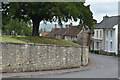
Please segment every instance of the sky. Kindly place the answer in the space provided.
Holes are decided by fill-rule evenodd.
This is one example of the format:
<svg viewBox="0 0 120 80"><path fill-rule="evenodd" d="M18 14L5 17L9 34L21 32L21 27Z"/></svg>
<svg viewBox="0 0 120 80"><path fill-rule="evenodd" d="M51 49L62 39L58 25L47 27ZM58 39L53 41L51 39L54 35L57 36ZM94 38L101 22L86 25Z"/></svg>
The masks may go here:
<svg viewBox="0 0 120 80"><path fill-rule="evenodd" d="M120 8L120 4L118 7L118 2L120 1L120 0L85 0L85 5L90 5L90 10L91 10L93 14L93 18L98 21L96 22L99 23L103 20L103 16L107 15L110 16L117 16L118 14L118 8L119 6ZM69 21L66 23L63 22L63 27L65 27L65 25L71 23L71 21ZM72 21L73 26L74 25L78 25L79 23L79 21L76 22ZM53 24L49 23L52 27L53 29L54 27L53 28L54 24L58 24L56 23L58 22L54 23L53 21ZM45 25L48 26L50 25Z"/></svg>
<svg viewBox="0 0 120 80"><path fill-rule="evenodd" d="M97 20L98 24L101 20L102 22L103 16L107 15L110 16L117 16L118 14L118 8L119 6L120 8L120 4L118 7L118 2L120 1L120 0L86 0L85 6L86 5L90 5L90 8L93 13L93 18Z"/></svg>

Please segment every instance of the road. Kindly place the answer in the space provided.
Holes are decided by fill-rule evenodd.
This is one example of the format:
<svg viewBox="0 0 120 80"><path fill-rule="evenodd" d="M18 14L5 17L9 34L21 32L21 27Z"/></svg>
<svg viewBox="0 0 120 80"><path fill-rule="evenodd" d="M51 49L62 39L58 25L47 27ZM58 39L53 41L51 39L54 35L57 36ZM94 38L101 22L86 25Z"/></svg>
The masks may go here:
<svg viewBox="0 0 120 80"><path fill-rule="evenodd" d="M117 78L118 76L118 58L114 56L109 56L101 55L93 54L89 54L90 59L91 58L94 58L96 62L96 65L97 67L90 70L81 71L77 72L68 73L56 75L52 75L40 77L41 78Z"/></svg>

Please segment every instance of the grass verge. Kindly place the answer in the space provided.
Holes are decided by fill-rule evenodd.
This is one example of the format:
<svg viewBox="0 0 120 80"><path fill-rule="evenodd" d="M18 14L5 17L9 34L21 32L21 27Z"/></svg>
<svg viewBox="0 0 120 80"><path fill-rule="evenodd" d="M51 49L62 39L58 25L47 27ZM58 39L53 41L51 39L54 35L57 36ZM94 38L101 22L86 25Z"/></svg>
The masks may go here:
<svg viewBox="0 0 120 80"><path fill-rule="evenodd" d="M20 43L33 43L46 44L52 44L66 46L81 46L77 44L72 42L60 39L52 38L45 37L35 36L13 36L15 37L11 36L7 36L3 35L5 36L0 36L0 42L7 42Z"/></svg>

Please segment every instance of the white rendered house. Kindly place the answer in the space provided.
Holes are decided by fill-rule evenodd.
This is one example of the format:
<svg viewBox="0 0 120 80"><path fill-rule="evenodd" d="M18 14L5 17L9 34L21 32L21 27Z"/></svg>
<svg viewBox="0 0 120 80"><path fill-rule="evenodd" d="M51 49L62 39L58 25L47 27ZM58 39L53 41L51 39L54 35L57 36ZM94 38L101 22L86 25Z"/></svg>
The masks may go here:
<svg viewBox="0 0 120 80"><path fill-rule="evenodd" d="M119 24L115 25L110 29L106 29L104 30L105 32L105 49L103 49L107 52L116 52L114 53L118 54L118 25Z"/></svg>
<svg viewBox="0 0 120 80"><path fill-rule="evenodd" d="M102 50L106 52L112 52L116 54L118 54L118 19L120 16L113 16L111 17L105 16L101 22L95 27L94 32L95 33L93 37L94 39L94 50Z"/></svg>

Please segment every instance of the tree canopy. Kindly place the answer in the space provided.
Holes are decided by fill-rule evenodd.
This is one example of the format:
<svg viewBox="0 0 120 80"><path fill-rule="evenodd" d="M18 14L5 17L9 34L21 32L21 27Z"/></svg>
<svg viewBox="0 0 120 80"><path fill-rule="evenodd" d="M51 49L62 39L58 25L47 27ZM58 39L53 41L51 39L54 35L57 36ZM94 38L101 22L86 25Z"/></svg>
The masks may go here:
<svg viewBox="0 0 120 80"><path fill-rule="evenodd" d="M28 20L32 20L33 24L33 28L32 33L33 36L38 36L39 34L39 24L42 20L43 21L46 23L47 21L52 22L56 22L57 20L59 24L62 24L62 21L66 22L70 19L76 21L79 19L80 19L80 24L84 24L82 25L87 26L91 29L94 24L95 24L96 20L93 19L93 14L90 9L90 6L89 5L87 6L84 5L84 2L18 2L14 3L16 2L12 2L6 5L3 4L3 10L4 8L3 14L4 16L2 17L7 17L15 19L16 18L18 18L21 22L21 19L25 21L26 23ZM6 18L2 19L4 20L8 19Z"/></svg>

